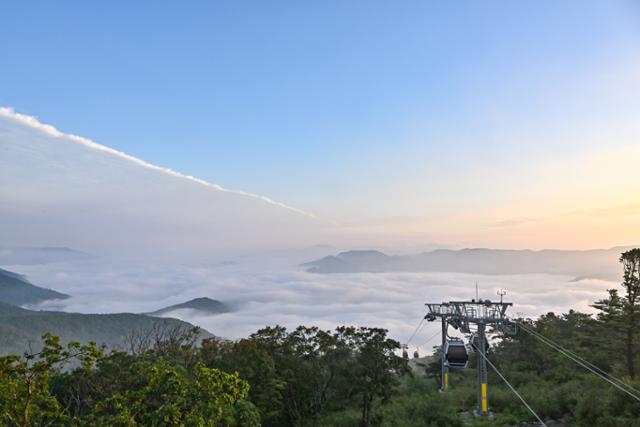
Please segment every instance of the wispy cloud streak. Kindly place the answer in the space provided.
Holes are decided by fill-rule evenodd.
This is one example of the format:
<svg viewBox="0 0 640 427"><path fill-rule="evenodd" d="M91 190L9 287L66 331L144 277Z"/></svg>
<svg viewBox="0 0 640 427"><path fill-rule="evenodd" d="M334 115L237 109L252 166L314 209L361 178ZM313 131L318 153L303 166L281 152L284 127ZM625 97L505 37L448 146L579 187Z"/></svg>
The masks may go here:
<svg viewBox="0 0 640 427"><path fill-rule="evenodd" d="M188 180L212 189L236 194L261 200L265 202L300 214L311 218L318 219L314 214L305 211L274 200L264 196L242 191L228 189L221 186L196 177L178 172L172 169L152 164L138 158L95 142L87 138L80 136L61 132L54 126L40 122L36 117L15 112L12 108L6 107L0 107L0 116L4 117L37 130L49 136L73 142L98 151L129 161L145 168L157 171L182 179Z"/></svg>

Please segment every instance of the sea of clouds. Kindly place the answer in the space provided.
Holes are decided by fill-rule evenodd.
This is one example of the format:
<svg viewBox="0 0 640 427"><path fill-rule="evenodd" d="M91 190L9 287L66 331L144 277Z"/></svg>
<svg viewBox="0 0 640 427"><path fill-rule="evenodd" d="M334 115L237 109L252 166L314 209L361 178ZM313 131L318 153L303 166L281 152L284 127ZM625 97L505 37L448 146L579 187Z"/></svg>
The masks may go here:
<svg viewBox="0 0 640 427"><path fill-rule="evenodd" d="M62 301L50 301L32 308L86 313L149 312L198 297L207 297L225 302L234 308L232 312L208 316L189 310L174 311L170 315L196 324L219 336L234 339L244 337L267 325L283 325L289 328L302 324L331 329L341 324L382 327L389 329L391 336L405 343L425 313L424 303L474 298L477 281L481 298L497 299L496 290L507 289L505 300L515 302L509 313L533 317L549 312L561 313L573 309L585 312L593 312L589 305L606 295L606 289L617 287L616 283L590 279L571 281L572 277L545 274L509 275L492 276L456 273L361 273L320 275L306 272L288 259L247 258L230 262L222 260L192 264L151 263L97 258L88 260L25 266L4 267L25 274L33 283L69 294L72 298ZM428 323L411 342L411 346L418 346L439 331L439 324ZM427 352L437 339L421 346Z"/></svg>

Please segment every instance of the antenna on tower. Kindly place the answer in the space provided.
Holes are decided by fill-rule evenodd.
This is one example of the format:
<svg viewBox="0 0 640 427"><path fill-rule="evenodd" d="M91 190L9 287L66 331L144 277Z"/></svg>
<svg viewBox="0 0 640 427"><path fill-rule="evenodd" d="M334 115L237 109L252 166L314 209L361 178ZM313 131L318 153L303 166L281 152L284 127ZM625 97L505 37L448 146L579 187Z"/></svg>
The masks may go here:
<svg viewBox="0 0 640 427"><path fill-rule="evenodd" d="M497 295L501 296L500 297L500 302L502 305L503 300L503 296L506 295L507 292L506 289L502 289L502 288L497 290Z"/></svg>

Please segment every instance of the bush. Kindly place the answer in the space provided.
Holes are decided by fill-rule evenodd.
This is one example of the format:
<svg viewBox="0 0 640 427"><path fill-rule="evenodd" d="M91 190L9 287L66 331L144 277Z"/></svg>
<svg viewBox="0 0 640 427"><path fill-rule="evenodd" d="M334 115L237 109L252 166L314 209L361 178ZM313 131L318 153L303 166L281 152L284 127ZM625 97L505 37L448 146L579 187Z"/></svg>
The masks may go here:
<svg viewBox="0 0 640 427"><path fill-rule="evenodd" d="M399 427L454 427L463 426L463 423L454 404L449 396L435 392L430 394L422 395L399 396L392 401L384 405L380 413L380 426Z"/></svg>

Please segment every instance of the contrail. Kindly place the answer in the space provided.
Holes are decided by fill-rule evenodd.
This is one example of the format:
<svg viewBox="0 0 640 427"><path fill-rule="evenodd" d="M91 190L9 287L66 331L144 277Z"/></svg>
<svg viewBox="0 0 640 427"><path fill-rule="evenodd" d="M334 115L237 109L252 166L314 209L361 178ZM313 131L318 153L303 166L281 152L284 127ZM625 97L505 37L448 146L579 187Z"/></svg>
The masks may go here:
<svg viewBox="0 0 640 427"><path fill-rule="evenodd" d="M12 108L6 107L0 107L0 116L13 120L22 124L38 130L50 136L80 144L91 149L103 152L108 154L134 163L140 166L167 174L182 179L188 180L204 186L217 190L236 194L261 200L272 205L280 207L316 220L323 220L313 214L257 194L250 193L242 191L227 189L221 186L190 175L183 174L174 170L149 163L143 160L125 153L95 142L87 138L76 135L64 133L60 131L52 125L42 123L35 117L15 112Z"/></svg>

